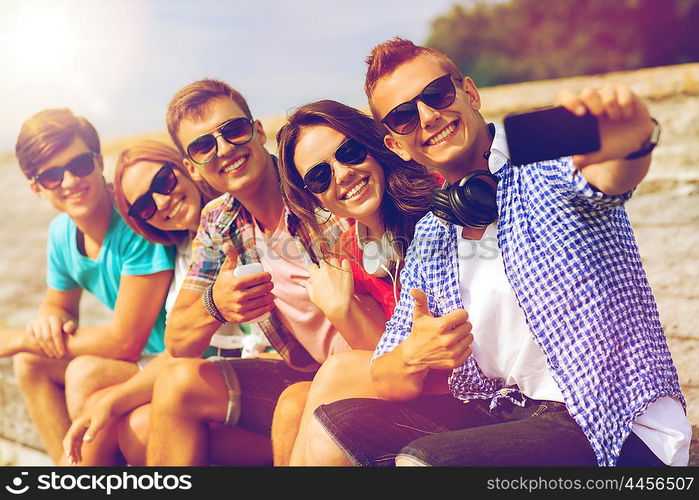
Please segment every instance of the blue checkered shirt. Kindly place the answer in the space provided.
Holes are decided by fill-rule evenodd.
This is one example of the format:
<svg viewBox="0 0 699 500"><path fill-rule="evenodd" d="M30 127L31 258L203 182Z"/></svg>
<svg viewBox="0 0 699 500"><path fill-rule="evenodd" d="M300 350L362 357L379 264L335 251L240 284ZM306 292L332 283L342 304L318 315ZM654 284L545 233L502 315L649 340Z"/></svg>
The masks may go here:
<svg viewBox="0 0 699 500"><path fill-rule="evenodd" d="M550 372L563 395L569 412L588 438L600 465L614 466L636 418L653 402L664 395L676 397L686 406L649 285L623 204L632 194L609 196L595 189L575 169L569 157L522 167L513 167L508 161L496 174L499 178L497 197L499 212L497 232L506 275L525 316L530 332L546 356ZM419 222L401 274L402 291L399 302L376 349L375 358L393 349L407 337L411 330L414 301L408 292L412 288L420 288L427 294L430 311L437 317L464 307L459 290L457 233L461 228L440 220L430 212ZM486 378L473 356L451 374L449 384L452 394L461 400L490 399L493 410L504 399L523 407L528 398L515 387L504 387L503 380Z"/></svg>

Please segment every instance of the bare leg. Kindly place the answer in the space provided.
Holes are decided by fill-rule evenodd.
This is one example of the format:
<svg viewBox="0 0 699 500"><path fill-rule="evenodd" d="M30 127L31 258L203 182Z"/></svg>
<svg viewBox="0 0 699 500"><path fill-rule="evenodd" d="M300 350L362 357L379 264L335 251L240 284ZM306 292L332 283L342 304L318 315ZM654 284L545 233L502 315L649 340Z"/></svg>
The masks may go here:
<svg viewBox="0 0 699 500"><path fill-rule="evenodd" d="M288 387L282 392L275 408L271 431L274 466L285 466L289 465L290 458L300 425L308 393L311 387L311 382L299 382Z"/></svg>
<svg viewBox="0 0 699 500"><path fill-rule="evenodd" d="M216 424L210 424L210 447L211 463L228 466L261 466L270 465L271 445L268 438L235 427ZM147 404L136 409L119 422L119 445L129 464L136 466L146 466L146 450L150 431L151 405Z"/></svg>
<svg viewBox="0 0 699 500"><path fill-rule="evenodd" d="M349 461L313 417L313 412L318 406L340 400L352 398L378 398L373 387L370 372L370 362L373 354L371 351L353 350L333 355L324 362L313 381L303 413L299 430L290 461L290 465L351 465Z"/></svg>
<svg viewBox="0 0 699 500"><path fill-rule="evenodd" d="M307 435L307 440L305 448L305 461L304 465L329 466L350 466L354 465L343 451L337 445L321 424L313 417L306 427Z"/></svg>
<svg viewBox="0 0 699 500"><path fill-rule="evenodd" d="M13 360L14 372L19 387L22 393L27 410L38 430L54 463L65 463L65 459L62 446L62 440L71 423L66 406L64 388L64 373L69 360L59 359L52 359L25 353L15 355Z"/></svg>
<svg viewBox="0 0 699 500"><path fill-rule="evenodd" d="M81 455L83 460L77 465L84 466L120 466L125 464L124 458L120 452L117 440L117 421L113 420L100 430L100 432L89 442L83 442ZM91 395L84 404L83 408L88 409L93 406L110 391L114 389L116 384L98 391Z"/></svg>
<svg viewBox="0 0 699 500"><path fill-rule="evenodd" d="M118 441L119 447L128 464L134 466L146 466L146 452L152 414L150 403L136 408L123 418L117 423L118 433Z"/></svg>
<svg viewBox="0 0 699 500"><path fill-rule="evenodd" d="M165 367L157 377L153 390L151 430L147 446L147 465L209 465L209 422L222 423L225 419L228 400L228 394L219 367L209 361L198 359L181 359ZM175 433L178 439L172 439Z"/></svg>
<svg viewBox="0 0 699 500"><path fill-rule="evenodd" d="M272 464L272 446L269 438L234 426L225 426L218 424L210 424L210 445L211 463L226 466L268 466Z"/></svg>
<svg viewBox="0 0 699 500"><path fill-rule="evenodd" d="M80 413L87 398L100 389L125 381L138 372L138 367L136 363L90 355L83 355L75 358L68 364L65 374L66 400L67 406L71 419L75 419Z"/></svg>

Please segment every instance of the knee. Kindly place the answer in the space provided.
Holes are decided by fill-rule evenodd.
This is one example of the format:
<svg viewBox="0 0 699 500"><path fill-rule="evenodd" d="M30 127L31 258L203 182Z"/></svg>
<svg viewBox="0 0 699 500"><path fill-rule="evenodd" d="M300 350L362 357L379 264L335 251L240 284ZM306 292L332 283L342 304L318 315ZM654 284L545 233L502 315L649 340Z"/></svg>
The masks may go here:
<svg viewBox="0 0 699 500"><path fill-rule="evenodd" d="M118 433L118 438L119 446L129 465L141 466L146 464L146 448L148 437L150 430L150 405L144 405L135 409L125 418L119 422Z"/></svg>
<svg viewBox="0 0 699 500"><path fill-rule="evenodd" d="M79 387L87 385L91 385L91 381L96 380L99 373L103 368L105 358L91 355L83 355L75 358L68 363L65 373L65 381L66 387Z"/></svg>
<svg viewBox="0 0 699 500"><path fill-rule="evenodd" d="M299 382L288 387L283 391L278 400L275 410L275 419L279 418L285 421L291 419L298 420L303 412L311 382Z"/></svg>
<svg viewBox="0 0 699 500"><path fill-rule="evenodd" d="M104 358L97 356L86 355L76 357L67 365L65 373L65 385L66 401L69 414L72 419L76 418L82 410L86 401L100 386L98 382L100 378L99 375L104 366Z"/></svg>
<svg viewBox="0 0 699 500"><path fill-rule="evenodd" d="M46 358L32 354L26 353L21 353L13 356L13 372L19 386L22 390L29 388L38 380L46 378L44 367Z"/></svg>
<svg viewBox="0 0 699 500"><path fill-rule="evenodd" d="M200 387L202 366L206 361L195 359L182 359L169 364L162 369L155 380L152 399L153 411L161 411L187 413L194 409L199 402L200 395L198 389Z"/></svg>
<svg viewBox="0 0 699 500"><path fill-rule="evenodd" d="M354 384L359 370L364 369L368 370L371 357L371 353L367 351L360 351L350 350L331 355L323 364L314 378L313 385L315 393L334 391L345 386Z"/></svg>

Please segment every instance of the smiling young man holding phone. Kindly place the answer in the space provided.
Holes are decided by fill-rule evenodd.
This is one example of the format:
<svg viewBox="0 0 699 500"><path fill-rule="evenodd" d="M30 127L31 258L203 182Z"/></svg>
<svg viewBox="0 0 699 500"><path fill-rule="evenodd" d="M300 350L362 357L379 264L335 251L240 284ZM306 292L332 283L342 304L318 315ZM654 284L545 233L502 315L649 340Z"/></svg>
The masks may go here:
<svg viewBox="0 0 699 500"><path fill-rule="evenodd" d="M264 148L267 139L262 123L253 118L247 103L240 93L223 82L208 79L195 82L179 90L170 102L167 115L168 130L174 142L186 156L184 164L196 179L203 179L224 195L212 201L203 208L199 229L192 246L192 263L168 320L165 341L169 352L179 358L198 358L208 345L212 334L224 323L244 323L263 318L258 324L278 353L277 359L243 359L211 361L196 359L181 359L163 370L154 387L152 428L148 444L148 464L153 465L207 465L215 454L209 447L209 426L227 426L231 431L231 441L216 446L245 446L245 432L269 438L277 400L284 389L295 382L311 380L320 365L330 354L348 349L364 332L358 332L355 338L345 338L311 301L302 283L309 278L309 263L323 259L318 244L334 245L347 225L341 218L330 217L320 234L289 211L283 198L275 158ZM238 266L259 262L265 271L247 275L236 275Z"/></svg>
<svg viewBox="0 0 699 500"><path fill-rule="evenodd" d="M691 433L677 376L623 204L648 171L651 151L657 142L657 126L638 97L623 87L559 94L560 104L576 116L595 115L599 125L601 145L598 151L520 166L512 165L503 128L486 124L480 114L481 98L472 80L463 76L445 55L398 38L376 46L369 57L365 89L376 121L386 129L385 144L404 160L412 159L438 171L448 183L433 196L433 212L420 220L401 275L402 296L373 357L372 378L380 399L345 400L317 408L306 463L377 465L499 466L588 465L686 465ZM499 250L495 260L479 246L487 236L496 238Z"/></svg>
<svg viewBox="0 0 699 500"><path fill-rule="evenodd" d="M171 281L174 258L172 249L150 243L131 231L115 210L110 190L103 176L103 162L99 138L94 128L86 119L76 116L68 109L43 110L23 123L16 145L16 155L21 169L37 197L50 203L60 214L51 223L48 236L47 291L37 317L28 323L25 330L0 330L0 356L14 356L14 371L30 416L35 423L52 459L57 463L65 463L62 446L63 437L87 397L99 389L125 380L137 372L139 357L162 352L165 314L163 304ZM110 324L78 328L80 299L84 289L114 311Z"/></svg>

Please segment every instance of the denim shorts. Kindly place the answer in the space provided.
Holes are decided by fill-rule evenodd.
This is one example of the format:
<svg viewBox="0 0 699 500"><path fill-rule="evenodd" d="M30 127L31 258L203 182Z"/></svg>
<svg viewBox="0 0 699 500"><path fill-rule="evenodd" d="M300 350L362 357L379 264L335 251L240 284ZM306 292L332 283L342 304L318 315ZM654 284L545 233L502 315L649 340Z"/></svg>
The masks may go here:
<svg viewBox="0 0 699 500"><path fill-rule="evenodd" d="M219 367L228 391L228 406L225 424L237 426L258 434L269 436L271 432L271 426L275 408L280 395L287 387L297 382L312 380L316 372L303 372L292 369L284 361L275 359L255 358L238 359L234 358L209 358Z"/></svg>
<svg viewBox="0 0 699 500"><path fill-rule="evenodd" d="M524 408L502 400L497 413L489 412L490 400L474 400L464 403L447 394L425 396L406 402L394 402L375 399L349 399L321 406L313 413L332 438L355 464L363 466L393 466L398 455L419 464L435 466L597 466L596 457L585 435L569 414L564 403L530 399ZM619 465L663 465L637 436L632 432L622 448Z"/></svg>

